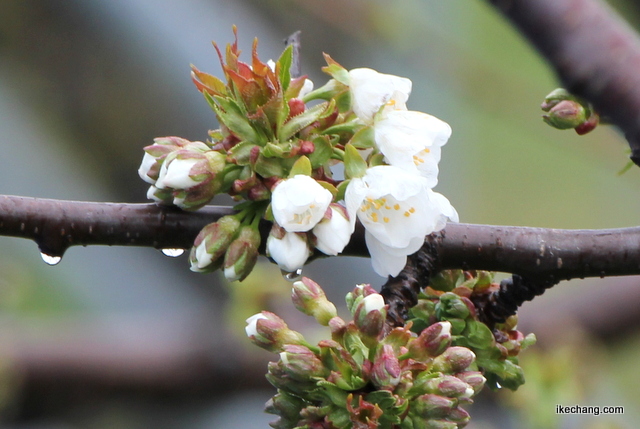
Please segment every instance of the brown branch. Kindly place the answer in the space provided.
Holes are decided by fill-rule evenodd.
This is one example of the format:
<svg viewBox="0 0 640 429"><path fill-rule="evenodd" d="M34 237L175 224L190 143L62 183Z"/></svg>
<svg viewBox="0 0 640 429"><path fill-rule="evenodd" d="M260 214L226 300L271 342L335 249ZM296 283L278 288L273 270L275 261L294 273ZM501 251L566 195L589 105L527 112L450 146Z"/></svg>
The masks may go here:
<svg viewBox="0 0 640 429"><path fill-rule="evenodd" d="M449 224L444 232L430 237L417 257L431 257L434 270L455 268L474 269L515 273L530 277L564 280L574 278L616 276L640 274L640 227L603 230L572 230L464 224ZM229 207L208 206L196 212L186 212L175 208L159 207L153 204L124 204L65 201L0 195L0 235L33 239L44 253L61 256L70 245L103 245L146 246L158 248L189 248L197 234L203 226L233 212ZM359 226L342 255L368 257L364 238L363 229ZM262 229L265 237L270 228L266 221Z"/></svg>
<svg viewBox="0 0 640 429"><path fill-rule="evenodd" d="M640 167L640 72L640 39L635 31L616 14L610 7L598 0L490 0L529 40L553 66L567 90L592 102L601 116L605 116L624 131L632 152L631 159Z"/></svg>

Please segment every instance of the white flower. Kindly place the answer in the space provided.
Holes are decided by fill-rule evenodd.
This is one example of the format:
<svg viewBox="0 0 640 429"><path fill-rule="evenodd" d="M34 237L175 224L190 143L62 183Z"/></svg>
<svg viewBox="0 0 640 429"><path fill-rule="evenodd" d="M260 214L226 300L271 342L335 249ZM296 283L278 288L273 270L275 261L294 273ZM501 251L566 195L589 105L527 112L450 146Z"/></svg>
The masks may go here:
<svg viewBox="0 0 640 429"><path fill-rule="evenodd" d="M165 189L169 188L176 189L188 189L201 183L192 179L190 176L190 170L201 160L193 158L182 159L177 157L170 160L165 161L161 167L158 180L156 182L155 186L160 189Z"/></svg>
<svg viewBox="0 0 640 429"><path fill-rule="evenodd" d="M387 74L383 74L371 69L365 68L358 68L349 71L350 81L349 85L351 97L351 103L352 109L357 116L366 123L371 123L374 116L382 106L390 102L396 103L401 109L406 102L411 91L412 83L409 79Z"/></svg>
<svg viewBox="0 0 640 429"><path fill-rule="evenodd" d="M457 213L444 196L431 191L426 178L409 173L398 167L385 165L370 168L362 178L353 178L346 189L345 198L348 214L353 225L356 215L365 228L365 239L372 258L372 264L376 272L382 276L398 274L405 264L407 255L414 253L422 246L426 235L444 227L447 218L457 221Z"/></svg>
<svg viewBox="0 0 640 429"><path fill-rule="evenodd" d="M317 239L316 248L327 255L336 255L342 252L342 251L349 242L353 232L353 228L345 211L337 208L333 204L329 206L330 210L330 218L324 217L313 229L313 233Z"/></svg>
<svg viewBox="0 0 640 429"><path fill-rule="evenodd" d="M375 137L375 142L389 164L401 168L407 172L418 173L427 178L429 187L433 187L437 184L438 168L441 152L441 148L447 141L451 134L451 127L445 122L435 117L422 112L402 110L386 109L375 119L373 128Z"/></svg>
<svg viewBox="0 0 640 429"><path fill-rule="evenodd" d="M381 311L386 305L384 299L381 295L377 293L373 293L363 298L364 312L368 313L375 310Z"/></svg>
<svg viewBox="0 0 640 429"><path fill-rule="evenodd" d="M310 254L307 242L304 238L294 232L285 232L283 238L277 238L273 233L269 235L266 246L268 255L276 262L281 269L290 272L294 272L298 269L303 267Z"/></svg>
<svg viewBox="0 0 640 429"><path fill-rule="evenodd" d="M271 201L273 214L277 223L289 232L303 232L311 230L323 217L333 197L330 192L309 176L303 175L297 175L292 178L284 180L277 184L273 191Z"/></svg>
<svg viewBox="0 0 640 429"><path fill-rule="evenodd" d="M246 319L247 326L245 327L245 331L248 337L250 337L258 335L257 328L257 324L258 320L263 319L269 319L264 314L260 313L258 313Z"/></svg>

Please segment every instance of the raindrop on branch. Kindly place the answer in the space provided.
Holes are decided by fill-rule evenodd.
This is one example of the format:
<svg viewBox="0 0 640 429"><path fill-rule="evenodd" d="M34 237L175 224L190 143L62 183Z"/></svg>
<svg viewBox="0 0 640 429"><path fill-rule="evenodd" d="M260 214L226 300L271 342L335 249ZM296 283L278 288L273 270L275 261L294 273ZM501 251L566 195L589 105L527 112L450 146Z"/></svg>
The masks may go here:
<svg viewBox="0 0 640 429"><path fill-rule="evenodd" d="M44 253L40 254L45 263L52 266L56 265L61 261L62 257L60 256L55 256Z"/></svg>
<svg viewBox="0 0 640 429"><path fill-rule="evenodd" d="M281 270L282 275L284 279L292 283L298 281L302 278L302 268L300 268L292 272L284 270Z"/></svg>
<svg viewBox="0 0 640 429"><path fill-rule="evenodd" d="M185 249L177 248L163 248L165 249L161 249L161 251L165 256L172 257L178 257L185 253Z"/></svg>

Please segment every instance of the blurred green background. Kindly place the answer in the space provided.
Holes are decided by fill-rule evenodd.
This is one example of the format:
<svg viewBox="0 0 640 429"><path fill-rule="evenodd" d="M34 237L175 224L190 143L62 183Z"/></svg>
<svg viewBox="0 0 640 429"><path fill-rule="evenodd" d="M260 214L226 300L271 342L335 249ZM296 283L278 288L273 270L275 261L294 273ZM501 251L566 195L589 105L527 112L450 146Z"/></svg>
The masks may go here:
<svg viewBox="0 0 640 429"><path fill-rule="evenodd" d="M285 36L302 29L302 70L320 87L328 78L320 72L323 51L348 68L367 67L413 79L413 90L407 107L432 114L450 123L454 134L444 149L438 190L447 196L460 213L461 222L567 228L611 228L640 224L640 168L617 176L627 161L625 141L614 128L604 126L585 136L551 129L540 120L540 102L558 84L548 64L490 7L481 0L346 0L181 0L40 1L4 0L0 5L0 194L92 201L145 202L146 184L136 176L143 149L156 136L174 135L201 141L216 124L212 113L189 79L189 64L220 76L220 68L210 41L223 45L232 41L231 24L237 24L241 47L248 56L253 38L258 36L261 59L278 58ZM9 428L264 428L271 419L260 410L273 391L262 378L270 354L251 349L243 337L244 318L263 309L277 310L293 326L309 323L288 301L288 285L270 264L242 284L225 285L216 275L191 274L186 257L168 258L151 248L71 248L57 267L44 265L33 242L0 236L0 423ZM640 373L636 368L640 353L640 279L625 278L564 282L522 308L520 330L537 333L540 344L522 355L528 383L517 392L485 393L473 407L471 428L580 428L635 427L640 403ZM331 299L338 303L356 283L383 284L365 259L337 258L313 262L304 272L328 290ZM556 416L555 405L624 405L624 416ZM640 9L635 2L621 0L611 4L638 28Z"/></svg>

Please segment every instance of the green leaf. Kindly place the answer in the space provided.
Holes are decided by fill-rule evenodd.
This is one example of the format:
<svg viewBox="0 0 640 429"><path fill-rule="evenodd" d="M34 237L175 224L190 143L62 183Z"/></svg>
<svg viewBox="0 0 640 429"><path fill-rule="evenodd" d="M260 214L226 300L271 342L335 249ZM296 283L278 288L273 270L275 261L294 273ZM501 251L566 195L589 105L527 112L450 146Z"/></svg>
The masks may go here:
<svg viewBox="0 0 640 429"><path fill-rule="evenodd" d="M466 337L469 345L474 348L481 349L488 349L494 345L494 339L493 334L487 325L481 322L473 320L468 320L466 326L466 327L462 334L462 335Z"/></svg>
<svg viewBox="0 0 640 429"><path fill-rule="evenodd" d="M321 185L323 187L331 192L335 200L335 198L338 192L337 188L335 186L328 182L320 180L317 180L317 183Z"/></svg>
<svg viewBox="0 0 640 429"><path fill-rule="evenodd" d="M350 83L350 77L348 71L342 66L334 60L327 54L323 54L328 65L322 68L322 71L330 75L337 81L343 84L348 86Z"/></svg>
<svg viewBox="0 0 640 429"><path fill-rule="evenodd" d="M340 182L337 187L338 192L335 198L336 201L340 201L344 200L345 193L347 187L350 182L350 180L345 180L341 182Z"/></svg>
<svg viewBox="0 0 640 429"><path fill-rule="evenodd" d="M352 178L361 177L365 175L367 168L367 164L358 151L352 144L347 144L345 147L344 161L345 169L345 176L348 178Z"/></svg>
<svg viewBox="0 0 640 429"><path fill-rule="evenodd" d="M301 156L294 164L291 169L289 175L289 179L297 175L302 175L311 176L312 170L310 159L305 156Z"/></svg>
<svg viewBox="0 0 640 429"><path fill-rule="evenodd" d="M316 136L312 141L314 145L314 151L308 155L309 160L311 161L311 165L313 169L319 168L328 162L333 152L332 150L333 148L331 144L328 136Z"/></svg>
<svg viewBox="0 0 640 429"><path fill-rule="evenodd" d="M289 156L293 147L293 143L289 142L281 143L274 143L270 142L260 151L265 157L270 158L275 157L280 158L284 158Z"/></svg>
<svg viewBox="0 0 640 429"><path fill-rule="evenodd" d="M279 158L268 158L261 154L259 154L257 159L253 167L254 171L261 176L266 178L275 176L280 177L284 177L286 170L284 164L283 159Z"/></svg>
<svg viewBox="0 0 640 429"><path fill-rule="evenodd" d="M257 132L252 126L247 118L247 114L243 110L233 99L220 97L211 97L208 93L204 93L204 95L218 117L219 121L225 125L230 130L241 140L247 140L260 145L262 140Z"/></svg>
<svg viewBox="0 0 640 429"><path fill-rule="evenodd" d="M332 112L335 106L333 102L324 102L310 108L300 114L289 119L281 128L278 137L279 141L283 141L287 140L300 131L314 122L327 116Z"/></svg>
<svg viewBox="0 0 640 429"><path fill-rule="evenodd" d="M291 80L290 68L291 68L293 54L292 53L293 45L289 45L283 52L277 62L279 66L279 79L281 83L283 94L287 89Z"/></svg>
<svg viewBox="0 0 640 429"><path fill-rule="evenodd" d="M368 126L362 128L355 133L349 142L357 149L366 149L371 148L375 146L375 136L373 128L374 127Z"/></svg>
<svg viewBox="0 0 640 429"><path fill-rule="evenodd" d="M250 141L245 140L239 143L234 146L228 151L228 155L230 159L235 160L236 164L243 166L250 164L251 149L258 146L256 144Z"/></svg>

